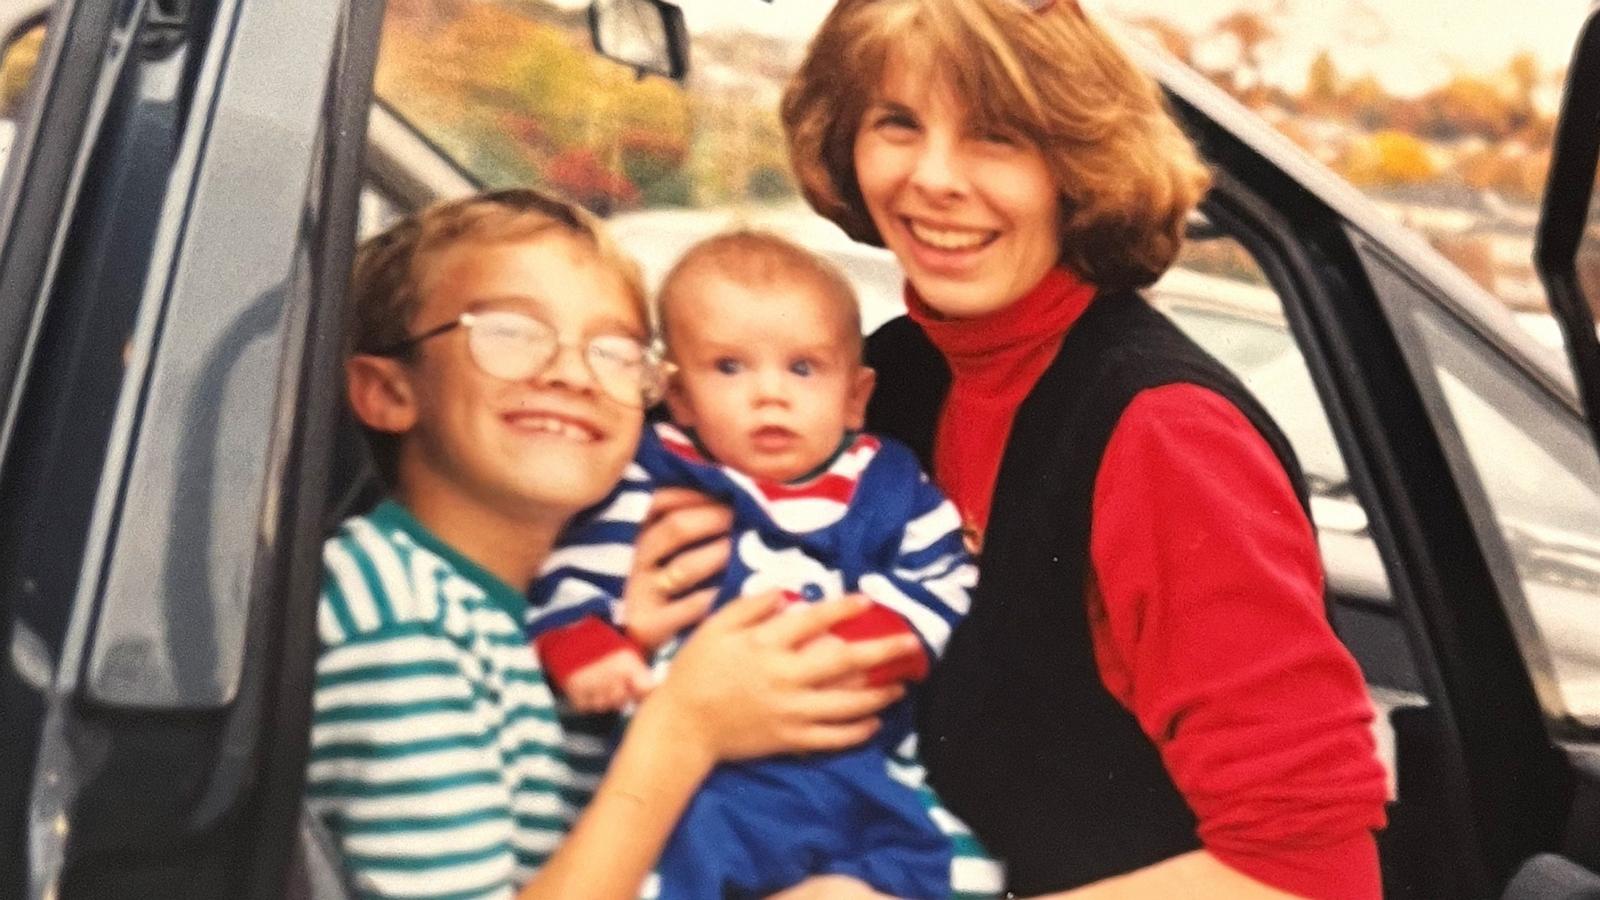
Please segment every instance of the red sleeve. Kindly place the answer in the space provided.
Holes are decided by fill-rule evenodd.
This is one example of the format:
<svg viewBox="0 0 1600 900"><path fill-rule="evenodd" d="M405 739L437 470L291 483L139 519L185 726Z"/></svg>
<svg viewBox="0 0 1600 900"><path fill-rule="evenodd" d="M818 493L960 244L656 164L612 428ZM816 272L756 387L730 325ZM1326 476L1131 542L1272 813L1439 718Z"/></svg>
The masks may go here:
<svg viewBox="0 0 1600 900"><path fill-rule="evenodd" d="M602 658L623 649L638 651L636 645L610 625L595 616L586 616L573 623L545 633L534 639L533 644L547 677L554 686L562 690L573 673Z"/></svg>
<svg viewBox="0 0 1600 900"><path fill-rule="evenodd" d="M1384 826L1387 783L1370 726L1374 716L1361 673L1326 621L1321 567L1313 531L1276 456L1241 412L1219 394L1190 384L1146 390L1131 403L1113 432L1095 486L1090 553L1102 607L1091 614L1097 661L1108 689L1134 714L1198 818L1200 838L1207 850L1227 864L1281 890L1325 900L1368 900L1382 893L1373 831Z"/></svg>
<svg viewBox="0 0 1600 900"><path fill-rule="evenodd" d="M829 631L846 640L866 640L902 634L916 635L915 630L903 617L886 607L876 603L863 612L836 624ZM920 650L915 653L908 653L877 666L868 672L869 681L876 686L906 681L919 682L927 676L930 666L926 650Z"/></svg>

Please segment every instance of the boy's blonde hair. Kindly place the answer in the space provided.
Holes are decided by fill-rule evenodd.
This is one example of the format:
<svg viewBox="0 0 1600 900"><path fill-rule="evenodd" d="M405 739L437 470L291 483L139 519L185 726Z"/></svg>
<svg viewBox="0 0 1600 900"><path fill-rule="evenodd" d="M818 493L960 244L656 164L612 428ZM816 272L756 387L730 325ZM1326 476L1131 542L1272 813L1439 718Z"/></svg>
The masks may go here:
<svg viewBox="0 0 1600 900"><path fill-rule="evenodd" d="M1023 137L1041 150L1060 189L1062 234L1061 263L1103 287L1144 286L1159 278L1180 249L1186 217L1210 184L1209 173L1169 112L1157 86L1073 0L1060 0L1035 13L1019 0L840 0L826 18L784 95L781 112L798 181L810 205L857 240L881 246L883 242L862 201L854 169L854 143L863 115L873 102L890 58L947 80L979 130Z"/></svg>
<svg viewBox="0 0 1600 900"><path fill-rule="evenodd" d="M592 247L602 266L620 275L630 296L648 323L644 286L637 263L614 245L597 219L580 208L527 189L505 189L436 203L404 218L361 243L355 254L350 301L352 308L345 344L346 355L378 352L406 341L422 303L421 289L431 257L462 242L497 244L530 239L553 231L564 233Z"/></svg>
<svg viewBox="0 0 1600 900"><path fill-rule="evenodd" d="M645 290L637 263L614 245L597 219L580 208L527 189L505 189L439 202L409 215L361 243L356 250L349 299L351 309L344 338L344 356L383 352L408 340L423 300L421 292L432 257L462 242L493 244L526 240L548 233L563 233L592 247L601 266L618 273L645 323L649 321ZM376 466L386 485L395 487L400 436L363 427Z"/></svg>
<svg viewBox="0 0 1600 900"><path fill-rule="evenodd" d="M657 308L662 334L671 352L673 317L670 313L674 298L687 290L694 276L710 274L727 279L742 286L758 289L778 283L805 282L815 287L841 318L847 340L853 342L853 358L860 358L862 342L859 303L853 286L837 267L827 260L797 244L772 232L743 228L712 236L692 246L673 266L663 280L658 295Z"/></svg>

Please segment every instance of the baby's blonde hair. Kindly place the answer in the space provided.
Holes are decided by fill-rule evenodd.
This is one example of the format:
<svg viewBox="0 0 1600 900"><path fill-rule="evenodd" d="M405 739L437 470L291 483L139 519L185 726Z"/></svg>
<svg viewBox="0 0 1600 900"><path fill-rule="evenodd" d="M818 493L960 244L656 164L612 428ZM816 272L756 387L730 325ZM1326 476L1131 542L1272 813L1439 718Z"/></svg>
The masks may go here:
<svg viewBox="0 0 1600 900"><path fill-rule="evenodd" d="M753 229L738 229L710 237L692 246L674 265L664 279L658 293L657 308L663 336L670 352L672 337L674 300L688 290L695 276L714 275L744 286L758 289L780 283L804 283L816 288L824 301L832 305L848 341L853 343L853 358L859 358L861 353L861 320L857 296L850 282L832 263L792 241L771 232Z"/></svg>

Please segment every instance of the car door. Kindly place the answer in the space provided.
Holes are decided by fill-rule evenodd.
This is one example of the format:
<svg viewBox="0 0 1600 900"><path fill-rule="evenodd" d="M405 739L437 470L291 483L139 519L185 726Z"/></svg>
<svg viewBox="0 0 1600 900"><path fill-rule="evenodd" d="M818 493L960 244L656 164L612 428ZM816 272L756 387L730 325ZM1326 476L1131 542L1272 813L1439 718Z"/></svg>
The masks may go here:
<svg viewBox="0 0 1600 900"><path fill-rule="evenodd" d="M0 897L286 896L300 813L322 523L338 396L339 317L353 239L364 132L382 4L353 0L56 0L39 6L44 32L23 112L14 122L0 190L0 632L7 660L0 675Z"/></svg>
<svg viewBox="0 0 1600 900"><path fill-rule="evenodd" d="M1349 590L1349 561L1328 555L1333 621L1375 688L1407 699L1387 711L1397 782L1389 827L1380 838L1387 894L1393 897L1491 897L1512 886L1524 897L1567 896L1564 878L1584 871L1540 854L1555 851L1590 868L1600 867L1600 821L1593 806L1600 791L1592 760L1600 733L1590 664L1600 584L1586 579L1600 525L1600 466L1566 373L1551 365L1497 303L1414 235L1383 218L1364 198L1193 72L1151 53L1142 61L1161 81L1219 176L1206 210L1208 220L1248 248L1283 301L1285 315L1317 388L1347 470L1332 499L1355 498L1362 504L1350 546L1375 546L1383 568L1373 590ZM1330 521L1318 515L1327 555ZM1513 880L1537 856L1529 878ZM1565 875L1546 879L1552 862Z"/></svg>
<svg viewBox="0 0 1600 900"><path fill-rule="evenodd" d="M1536 237L1535 264L1564 337L1578 397L1595 447L1600 448L1600 345L1597 341L1596 315L1600 313L1600 193L1597 189L1597 170L1600 166L1600 5L1593 5L1577 39L1554 140L1552 162ZM1547 854L1527 860L1506 894L1509 899L1575 895L1600 896L1600 795L1600 752L1589 729L1587 739L1565 743L1573 767L1574 799L1557 854ZM1593 617L1597 611L1586 608L1586 615Z"/></svg>

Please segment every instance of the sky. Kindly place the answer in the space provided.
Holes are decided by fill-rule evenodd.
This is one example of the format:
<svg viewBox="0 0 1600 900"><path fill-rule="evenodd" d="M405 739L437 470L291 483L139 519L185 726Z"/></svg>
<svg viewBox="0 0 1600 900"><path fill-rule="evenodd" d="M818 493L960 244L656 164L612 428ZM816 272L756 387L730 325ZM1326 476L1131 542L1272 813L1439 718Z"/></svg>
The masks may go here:
<svg viewBox="0 0 1600 900"><path fill-rule="evenodd" d="M1223 16L1241 8L1266 13L1280 35L1268 51L1267 79L1292 89L1301 87L1309 61L1323 48L1329 49L1340 72L1348 76L1374 74L1392 94L1417 95L1457 72L1492 72L1517 52L1530 49L1548 72L1564 67L1588 0L1083 0L1089 9L1124 17L1160 16L1196 35ZM803 36L814 30L831 4L821 0L680 0L691 32L737 26L772 34Z"/></svg>

